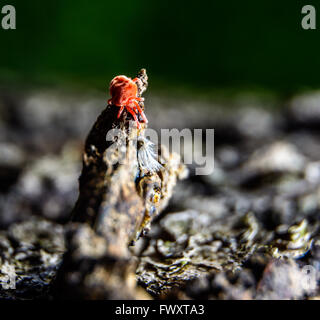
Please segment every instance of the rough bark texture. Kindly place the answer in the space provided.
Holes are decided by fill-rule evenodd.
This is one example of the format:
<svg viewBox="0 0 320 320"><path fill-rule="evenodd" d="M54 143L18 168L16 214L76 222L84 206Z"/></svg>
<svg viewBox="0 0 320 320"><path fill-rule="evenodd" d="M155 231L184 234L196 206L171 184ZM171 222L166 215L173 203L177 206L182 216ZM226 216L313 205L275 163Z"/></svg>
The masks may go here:
<svg viewBox="0 0 320 320"><path fill-rule="evenodd" d="M73 224L68 228L66 241L67 249L57 283L61 286L60 290L66 297L75 296L69 289L74 287L76 293L82 292L82 297L91 298L139 298L147 296L136 291L133 285L128 283L128 278L134 278L136 264L132 261L128 246L136 241L142 233L147 231L152 220L166 205L171 196L173 187L178 179L184 176L187 170L180 162L178 155L168 153L164 147L158 160L162 166L157 172L147 172L139 167L137 156L139 146L136 139L143 138L146 126L143 122L139 129L128 117L126 113L117 120L118 107L109 105L98 118L87 138L83 158L83 168L79 181L79 197L72 214L72 220L82 224ZM144 69L139 72L138 90L140 97L147 87L147 76ZM94 247L94 243L101 243L101 248L97 257L87 248ZM107 135L110 130L115 128L119 129L113 140L107 142Z"/></svg>

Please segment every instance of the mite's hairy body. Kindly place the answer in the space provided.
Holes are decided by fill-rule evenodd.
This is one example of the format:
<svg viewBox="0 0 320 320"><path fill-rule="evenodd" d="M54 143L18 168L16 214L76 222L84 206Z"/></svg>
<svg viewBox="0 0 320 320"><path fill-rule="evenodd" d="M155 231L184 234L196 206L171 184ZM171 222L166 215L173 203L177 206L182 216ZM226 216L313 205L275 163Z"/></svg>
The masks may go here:
<svg viewBox="0 0 320 320"><path fill-rule="evenodd" d="M140 123L137 117L137 114L140 114L143 120L146 124L148 121L146 117L139 104L139 102L145 100L138 96L138 88L136 83L138 79L132 79L123 75L119 75L112 79L110 83L110 91L111 99L108 100L108 104L116 106L120 108L118 114L119 119L125 107L125 110L132 115L137 124L138 128L140 128Z"/></svg>

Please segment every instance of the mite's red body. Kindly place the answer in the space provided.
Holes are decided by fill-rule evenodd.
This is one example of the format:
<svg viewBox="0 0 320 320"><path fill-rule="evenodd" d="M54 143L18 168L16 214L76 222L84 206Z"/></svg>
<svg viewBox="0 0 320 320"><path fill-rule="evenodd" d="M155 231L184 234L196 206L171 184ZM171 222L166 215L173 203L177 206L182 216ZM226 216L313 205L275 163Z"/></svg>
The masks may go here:
<svg viewBox="0 0 320 320"><path fill-rule="evenodd" d="M138 119L136 114L140 114L143 120L146 124L148 122L145 115L140 106L138 102L145 100L138 96L138 88L136 83L138 80L138 78L132 79L123 75L114 77L110 83L110 94L112 98L108 100L108 104L116 106L120 108L118 114L118 118L120 117L124 109L125 108L133 117L137 124L138 128L140 128L140 123Z"/></svg>

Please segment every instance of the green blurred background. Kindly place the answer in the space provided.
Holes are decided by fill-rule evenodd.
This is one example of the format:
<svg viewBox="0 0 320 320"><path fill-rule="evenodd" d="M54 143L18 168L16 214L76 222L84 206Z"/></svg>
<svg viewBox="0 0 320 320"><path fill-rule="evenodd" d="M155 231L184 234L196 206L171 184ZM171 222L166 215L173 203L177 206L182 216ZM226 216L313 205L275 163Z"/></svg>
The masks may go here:
<svg viewBox="0 0 320 320"><path fill-rule="evenodd" d="M261 87L283 92L320 86L320 24L317 30L302 30L301 25L301 9L303 5L312 4L320 11L320 1L268 0L256 1L252 0L177 1L124 0L120 1L56 0L48 1L38 0L18 1L0 1L0 7L6 4L14 4L17 14L17 30L0 30L0 82L5 83L84 84L92 87L106 88L110 78L117 74L125 74L133 77L141 67L146 67L151 78L154 88L174 85L197 88Z"/></svg>

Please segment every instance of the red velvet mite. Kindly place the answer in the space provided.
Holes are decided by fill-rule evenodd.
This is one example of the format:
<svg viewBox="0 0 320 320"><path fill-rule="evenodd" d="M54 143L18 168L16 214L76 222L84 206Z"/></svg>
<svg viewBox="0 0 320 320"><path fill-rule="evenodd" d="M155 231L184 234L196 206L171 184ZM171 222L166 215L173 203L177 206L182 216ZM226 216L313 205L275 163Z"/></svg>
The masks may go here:
<svg viewBox="0 0 320 320"><path fill-rule="evenodd" d="M140 123L138 119L136 114L140 114L143 120L146 124L148 121L138 102L145 100L138 96L138 88L136 83L139 79L137 78L132 79L123 75L119 75L112 79L110 83L110 91L111 99L108 100L108 104L116 106L120 108L117 117L119 119L124 109L132 115L137 124L138 128L140 128Z"/></svg>

